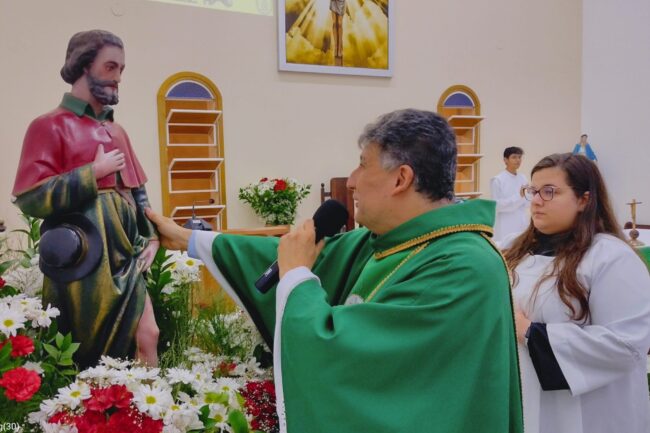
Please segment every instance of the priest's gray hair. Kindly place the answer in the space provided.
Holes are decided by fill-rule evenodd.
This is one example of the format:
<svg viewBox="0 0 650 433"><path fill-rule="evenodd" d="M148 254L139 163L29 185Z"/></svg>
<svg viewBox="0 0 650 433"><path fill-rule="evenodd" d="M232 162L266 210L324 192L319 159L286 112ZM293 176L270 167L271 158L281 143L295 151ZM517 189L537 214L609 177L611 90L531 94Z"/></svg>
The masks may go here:
<svg viewBox="0 0 650 433"><path fill-rule="evenodd" d="M65 63L60 72L64 81L69 84L73 84L84 74L84 69L90 65L95 59L99 51L106 45L111 45L124 49L123 41L113 33L103 30L91 30L79 32L73 35L69 41L66 53Z"/></svg>
<svg viewBox="0 0 650 433"><path fill-rule="evenodd" d="M433 112L413 109L405 109L391 112L380 116L375 122L367 125L358 141L361 150L370 144L377 144L380 149L383 169L390 170L402 165L409 165L414 172L416 191L435 201L442 199L454 200L454 184L456 173L456 164L457 150L454 132L443 117Z"/></svg>

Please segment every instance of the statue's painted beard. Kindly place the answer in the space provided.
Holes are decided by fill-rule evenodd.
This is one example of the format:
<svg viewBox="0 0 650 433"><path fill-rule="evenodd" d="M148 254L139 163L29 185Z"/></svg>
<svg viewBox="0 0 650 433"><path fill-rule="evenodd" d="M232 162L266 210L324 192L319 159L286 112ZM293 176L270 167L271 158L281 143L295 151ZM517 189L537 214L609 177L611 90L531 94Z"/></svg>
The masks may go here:
<svg viewBox="0 0 650 433"><path fill-rule="evenodd" d="M94 77L89 73L86 76L91 94L101 103L104 105L116 105L119 101L117 82L113 80L100 80ZM108 86L115 86L114 93L109 93L104 89Z"/></svg>

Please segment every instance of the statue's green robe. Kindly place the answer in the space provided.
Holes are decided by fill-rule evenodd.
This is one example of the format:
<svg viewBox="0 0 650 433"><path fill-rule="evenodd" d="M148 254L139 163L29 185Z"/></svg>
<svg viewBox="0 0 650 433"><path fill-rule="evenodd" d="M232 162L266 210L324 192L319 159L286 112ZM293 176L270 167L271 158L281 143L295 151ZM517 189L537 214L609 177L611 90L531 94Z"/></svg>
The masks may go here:
<svg viewBox="0 0 650 433"><path fill-rule="evenodd" d="M158 238L154 228L143 212L149 205L144 185L146 179L125 132L120 126L112 121L112 109L108 108L97 117L86 102L66 93L60 107L34 120L26 133L14 188L17 206L26 214L40 218L80 212L93 222L101 235L103 252L100 264L94 271L80 280L65 284L44 277L43 303L55 305L62 313L57 319L60 332L72 334L72 339L81 345L73 357L82 369L96 364L102 354L122 358L133 356L135 351L135 333L144 308L146 293L146 284L136 259L151 239ZM126 168L117 173L96 181L92 163L99 143L103 143L106 153L114 148L120 149L126 158Z"/></svg>
<svg viewBox="0 0 650 433"><path fill-rule="evenodd" d="M247 309L267 341L272 341L278 408L282 430L291 433L513 433L522 431L522 413L518 365L509 281L504 261L489 239L494 216L494 202L477 200L446 206L419 216L379 237L362 228L328 239L310 274L305 267L288 271L278 286L263 295L256 290L253 283L276 257L277 239L194 232L191 251L202 258L224 286Z"/></svg>

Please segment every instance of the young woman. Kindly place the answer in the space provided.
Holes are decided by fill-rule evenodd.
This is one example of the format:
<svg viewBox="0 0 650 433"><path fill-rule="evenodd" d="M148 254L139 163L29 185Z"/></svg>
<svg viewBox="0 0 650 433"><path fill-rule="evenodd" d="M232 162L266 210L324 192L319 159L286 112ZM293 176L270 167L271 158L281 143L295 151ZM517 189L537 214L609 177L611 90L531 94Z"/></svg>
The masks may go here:
<svg viewBox="0 0 650 433"><path fill-rule="evenodd" d="M566 153L545 157L532 169L530 185L525 188L525 196L531 203L531 224L523 234L505 241L502 247L512 275L516 327L519 344L524 410L525 432L530 433L646 433L650 431L650 411L647 376L647 355L650 344L650 276L644 263L624 240L613 213L603 180L596 165L583 156Z"/></svg>

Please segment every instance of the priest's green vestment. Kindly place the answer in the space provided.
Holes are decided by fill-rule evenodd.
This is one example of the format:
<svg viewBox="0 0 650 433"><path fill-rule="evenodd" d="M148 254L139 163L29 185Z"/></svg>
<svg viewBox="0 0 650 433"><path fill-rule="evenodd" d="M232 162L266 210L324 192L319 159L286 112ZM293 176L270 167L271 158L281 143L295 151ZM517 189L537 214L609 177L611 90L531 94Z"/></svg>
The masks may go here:
<svg viewBox="0 0 650 433"><path fill-rule="evenodd" d="M227 290L245 307L274 351L274 368L281 430L290 433L509 433L522 432L521 395L509 281L502 257L488 239L494 219L494 202L474 200L465 203L450 205L421 215L378 237L365 229L358 229L328 239L312 270L299 268L289 271L277 286L264 295L256 290L253 283L277 256L278 239L199 232L193 233L192 252L202 258Z"/></svg>

